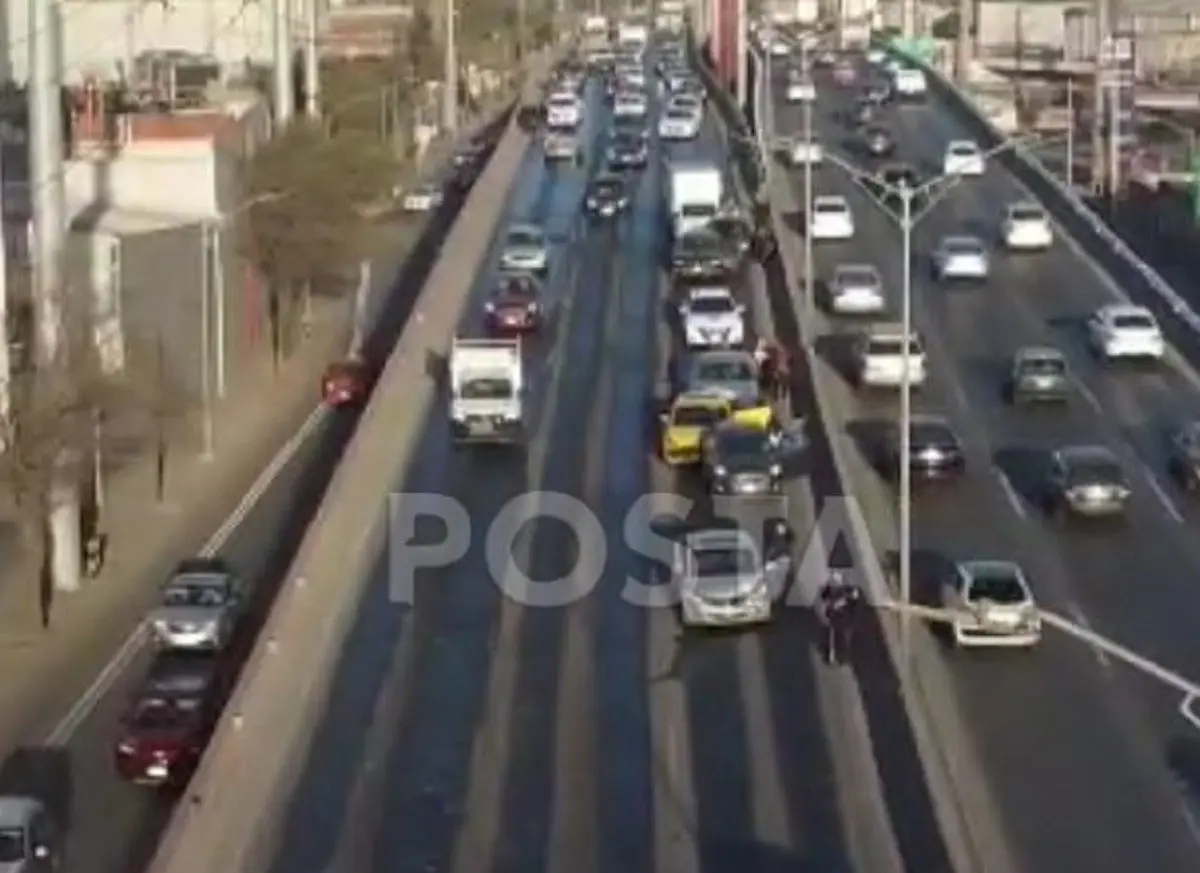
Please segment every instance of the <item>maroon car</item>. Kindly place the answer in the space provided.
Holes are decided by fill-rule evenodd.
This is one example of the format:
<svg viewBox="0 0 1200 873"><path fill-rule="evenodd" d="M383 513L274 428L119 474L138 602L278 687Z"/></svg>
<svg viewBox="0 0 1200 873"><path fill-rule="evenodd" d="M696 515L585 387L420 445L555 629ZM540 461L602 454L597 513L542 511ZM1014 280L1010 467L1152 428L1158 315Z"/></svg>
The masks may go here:
<svg viewBox="0 0 1200 873"><path fill-rule="evenodd" d="M367 401L370 391L372 379L370 370L366 362L359 358L349 358L328 365L322 381L322 395L325 403L332 408L339 408L349 406L360 406Z"/></svg>
<svg viewBox="0 0 1200 873"><path fill-rule="evenodd" d="M543 315L540 299L540 286L533 276L504 276L485 305L485 318L488 329L495 334L511 334L537 331L541 326Z"/></svg>
<svg viewBox="0 0 1200 873"><path fill-rule="evenodd" d="M147 676L122 720L115 748L115 765L120 778L139 784L160 788L178 789L185 786L199 763L224 705L227 685L222 660L190 653L163 653L156 657Z"/></svg>

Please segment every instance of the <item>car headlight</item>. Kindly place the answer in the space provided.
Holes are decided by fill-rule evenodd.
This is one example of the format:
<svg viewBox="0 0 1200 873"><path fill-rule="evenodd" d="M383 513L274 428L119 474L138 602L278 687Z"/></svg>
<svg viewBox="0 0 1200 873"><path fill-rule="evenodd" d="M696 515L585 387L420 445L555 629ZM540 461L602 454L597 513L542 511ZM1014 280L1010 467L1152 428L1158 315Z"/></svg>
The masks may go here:
<svg viewBox="0 0 1200 873"><path fill-rule="evenodd" d="M723 465L718 464L713 467L713 475L719 478L723 478L728 475L728 469Z"/></svg>
<svg viewBox="0 0 1200 873"><path fill-rule="evenodd" d="M117 744L117 752L124 755L131 755L136 753L138 748L137 743L131 740L124 740Z"/></svg>
<svg viewBox="0 0 1200 873"><path fill-rule="evenodd" d="M782 475L782 465L776 463L769 466L768 470L769 474L774 477L778 477Z"/></svg>
<svg viewBox="0 0 1200 873"><path fill-rule="evenodd" d="M489 313L493 313L495 310L495 305L492 301L485 302L485 312Z"/></svg>
<svg viewBox="0 0 1200 873"><path fill-rule="evenodd" d="M527 306L527 311L530 313L536 313L539 308L539 304L535 302L530 302Z"/></svg>

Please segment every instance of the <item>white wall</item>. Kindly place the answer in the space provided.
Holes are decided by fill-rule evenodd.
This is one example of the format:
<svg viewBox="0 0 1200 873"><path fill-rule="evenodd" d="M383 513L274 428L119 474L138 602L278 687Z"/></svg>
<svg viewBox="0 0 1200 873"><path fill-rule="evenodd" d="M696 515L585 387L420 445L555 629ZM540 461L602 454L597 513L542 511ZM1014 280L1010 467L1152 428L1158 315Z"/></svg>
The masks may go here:
<svg viewBox="0 0 1200 873"><path fill-rule="evenodd" d="M90 74L105 78L115 75L118 64L127 64L140 52L172 50L211 55L225 66L241 65L247 58L257 63L269 63L272 57L270 0L125 0L61 0L65 79L70 85ZM9 75L22 82L28 76L28 0L3 0L6 15ZM299 0L292 0L295 19L298 23L301 6ZM297 23L295 37L303 34Z"/></svg>
<svg viewBox="0 0 1200 873"><path fill-rule="evenodd" d="M109 208L201 218L215 218L219 216L217 168L212 145L202 141L175 141L160 145L147 143L130 146L116 157L91 157L72 159L67 163L65 182L68 210L72 217L100 202Z"/></svg>

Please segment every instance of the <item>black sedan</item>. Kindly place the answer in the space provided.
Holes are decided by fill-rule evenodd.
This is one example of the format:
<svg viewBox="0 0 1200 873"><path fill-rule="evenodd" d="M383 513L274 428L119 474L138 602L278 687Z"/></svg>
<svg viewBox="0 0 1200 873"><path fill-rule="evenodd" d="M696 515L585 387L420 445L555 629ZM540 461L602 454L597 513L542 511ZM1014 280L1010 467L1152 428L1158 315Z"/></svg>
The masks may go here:
<svg viewBox="0 0 1200 873"><path fill-rule="evenodd" d="M587 214L594 218L611 218L628 208L628 195L624 180L616 176L604 175L597 177L589 184L584 203Z"/></svg>
<svg viewBox="0 0 1200 873"><path fill-rule="evenodd" d="M609 169L615 171L645 168L648 161L648 147L644 138L636 134L627 134L623 133L615 135L608 147L606 157Z"/></svg>
<svg viewBox="0 0 1200 873"><path fill-rule="evenodd" d="M713 494L748 496L782 493L783 469L779 456L779 439L774 433L757 428L730 422L719 427L706 438L702 454L702 469L709 488Z"/></svg>
<svg viewBox="0 0 1200 873"><path fill-rule="evenodd" d="M737 268L740 257L728 242L716 232L709 230L697 230L676 238L671 257L671 276L678 282L728 281Z"/></svg>
<svg viewBox="0 0 1200 873"><path fill-rule="evenodd" d="M890 156L894 153L896 146L895 140L886 128L879 126L871 126L864 130L862 134L861 147L864 153L873 158L882 158Z"/></svg>
<svg viewBox="0 0 1200 873"><path fill-rule="evenodd" d="M941 417L928 415L914 415L911 421L908 466L913 481L935 481L955 478L964 472L966 465L965 454L960 440L949 421ZM901 430L897 427L889 436L883 462L885 475L893 479L898 479L902 468Z"/></svg>

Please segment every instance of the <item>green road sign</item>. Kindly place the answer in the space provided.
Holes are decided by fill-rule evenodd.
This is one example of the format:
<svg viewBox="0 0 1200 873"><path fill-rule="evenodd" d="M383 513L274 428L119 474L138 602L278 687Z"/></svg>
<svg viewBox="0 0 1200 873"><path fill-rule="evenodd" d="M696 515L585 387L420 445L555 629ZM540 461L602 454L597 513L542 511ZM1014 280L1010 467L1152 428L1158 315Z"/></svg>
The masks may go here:
<svg viewBox="0 0 1200 873"><path fill-rule="evenodd" d="M929 64L934 60L937 50L937 43L933 38L924 36L908 38L898 36L892 38L887 41L888 48L903 57L921 63Z"/></svg>

